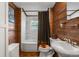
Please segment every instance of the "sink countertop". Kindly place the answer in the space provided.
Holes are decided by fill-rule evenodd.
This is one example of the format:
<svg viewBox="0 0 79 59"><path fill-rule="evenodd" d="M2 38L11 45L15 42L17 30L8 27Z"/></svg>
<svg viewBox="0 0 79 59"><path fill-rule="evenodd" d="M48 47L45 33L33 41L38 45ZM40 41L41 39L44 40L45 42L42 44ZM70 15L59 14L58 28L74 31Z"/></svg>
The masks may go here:
<svg viewBox="0 0 79 59"><path fill-rule="evenodd" d="M72 55L79 55L79 46L78 48L74 47L69 43L65 41L60 41L62 40L58 41L55 40L55 42L53 39L53 42L51 44L52 48L53 48L57 51L63 54Z"/></svg>

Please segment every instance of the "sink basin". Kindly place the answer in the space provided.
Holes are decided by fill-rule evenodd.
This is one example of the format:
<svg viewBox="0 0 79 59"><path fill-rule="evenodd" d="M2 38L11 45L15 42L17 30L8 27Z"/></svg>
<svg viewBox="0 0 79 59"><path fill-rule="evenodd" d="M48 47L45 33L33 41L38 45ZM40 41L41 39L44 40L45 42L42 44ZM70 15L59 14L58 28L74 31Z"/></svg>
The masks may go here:
<svg viewBox="0 0 79 59"><path fill-rule="evenodd" d="M19 57L19 43L13 43L8 46L9 53L9 57Z"/></svg>
<svg viewBox="0 0 79 59"><path fill-rule="evenodd" d="M51 45L52 48L57 52L60 57L79 57L79 46L78 48L74 47L70 44L64 41L58 40L53 40L50 45Z"/></svg>

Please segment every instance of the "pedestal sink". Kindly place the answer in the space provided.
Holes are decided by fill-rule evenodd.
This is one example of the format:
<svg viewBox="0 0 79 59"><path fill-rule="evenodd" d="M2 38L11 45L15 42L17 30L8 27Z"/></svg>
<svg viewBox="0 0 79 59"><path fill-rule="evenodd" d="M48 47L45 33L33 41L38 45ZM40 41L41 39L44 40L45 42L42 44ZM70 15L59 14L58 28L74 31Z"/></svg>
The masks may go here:
<svg viewBox="0 0 79 59"><path fill-rule="evenodd" d="M75 48L77 47L74 47L70 44L64 41L58 40L53 40L53 38L50 44L53 49L57 52L60 57L79 57L79 47ZM51 40L51 39L50 38L50 40Z"/></svg>

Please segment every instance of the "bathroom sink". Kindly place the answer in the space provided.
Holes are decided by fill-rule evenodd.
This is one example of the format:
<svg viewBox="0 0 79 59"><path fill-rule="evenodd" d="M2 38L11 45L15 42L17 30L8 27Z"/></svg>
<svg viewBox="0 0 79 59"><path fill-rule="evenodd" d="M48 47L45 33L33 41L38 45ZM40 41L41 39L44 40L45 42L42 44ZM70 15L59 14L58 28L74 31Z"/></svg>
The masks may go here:
<svg viewBox="0 0 79 59"><path fill-rule="evenodd" d="M50 43L52 44L50 44L53 49L57 52L59 56L64 57L79 57L79 46L78 48L74 47L70 44L64 41L58 40L54 40L56 41L52 40L54 41Z"/></svg>
<svg viewBox="0 0 79 59"><path fill-rule="evenodd" d="M8 48L9 57L19 57L19 43L13 43L9 45Z"/></svg>

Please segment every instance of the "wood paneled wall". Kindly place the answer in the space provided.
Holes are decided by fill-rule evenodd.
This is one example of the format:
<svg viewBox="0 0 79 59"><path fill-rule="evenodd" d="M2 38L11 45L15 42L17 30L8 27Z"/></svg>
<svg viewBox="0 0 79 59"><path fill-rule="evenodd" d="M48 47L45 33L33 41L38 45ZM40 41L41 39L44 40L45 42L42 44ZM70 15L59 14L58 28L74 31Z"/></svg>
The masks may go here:
<svg viewBox="0 0 79 59"><path fill-rule="evenodd" d="M21 39L21 8L17 7L14 3L10 2L9 3L9 7L10 7L14 9L14 13L15 23L15 39L12 40L8 43L12 44L10 43L20 43ZM13 41L14 41L15 42L13 42Z"/></svg>
<svg viewBox="0 0 79 59"><path fill-rule="evenodd" d="M78 45L79 43L79 17L75 17L77 18L74 18L68 21L63 24L64 27L63 28L64 35L62 36L70 39L72 40L70 41L77 42Z"/></svg>
<svg viewBox="0 0 79 59"><path fill-rule="evenodd" d="M56 35L62 31L62 30L60 26L60 21L64 20L68 17L64 17L67 15L66 12L66 4L67 6L66 2L57 2L54 6L54 7L49 9L49 15L50 27L51 36L53 35L51 34L56 34ZM62 19L63 18L65 19Z"/></svg>
<svg viewBox="0 0 79 59"><path fill-rule="evenodd" d="M53 12L53 8L49 8L49 18L50 30L50 35L51 37L54 32L54 19L53 15L54 17Z"/></svg>
<svg viewBox="0 0 79 59"><path fill-rule="evenodd" d="M17 8L15 12L15 36L16 34L15 40L16 38L16 43L20 43L21 39L21 8Z"/></svg>
<svg viewBox="0 0 79 59"><path fill-rule="evenodd" d="M54 7L51 9L52 11L51 13L53 12L53 15L51 14L52 16L50 16L51 18L50 18L50 21L51 19L53 20L51 21L50 24L51 24L51 22L52 22L53 25L52 25L52 27L51 27L51 25L50 26L51 28L52 28L50 31L58 36L60 38L63 40L63 38L65 38L65 37L72 40L71 41L77 42L79 44L79 17L76 18L74 18L70 20L69 21L67 20L67 3L66 2L57 2ZM62 27L61 27L61 24L62 24ZM55 31L52 31L52 29ZM50 12L50 9L49 12ZM53 19L52 18L53 18Z"/></svg>
<svg viewBox="0 0 79 59"><path fill-rule="evenodd" d="M61 32L62 30L60 26L60 21L64 20L65 19L61 19L63 18L67 15L66 12L66 6L67 8L66 4L67 6L66 2L57 2L53 8L54 20L54 34L57 34ZM66 16L65 20L66 18L67 18Z"/></svg>

